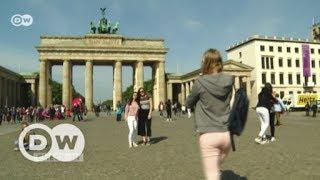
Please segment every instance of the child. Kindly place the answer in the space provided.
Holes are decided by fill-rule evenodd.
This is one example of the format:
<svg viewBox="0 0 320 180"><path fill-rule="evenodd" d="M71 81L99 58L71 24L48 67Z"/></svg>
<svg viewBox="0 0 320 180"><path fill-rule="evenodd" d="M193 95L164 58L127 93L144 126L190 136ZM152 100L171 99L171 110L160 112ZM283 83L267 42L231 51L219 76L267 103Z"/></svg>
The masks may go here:
<svg viewBox="0 0 320 180"><path fill-rule="evenodd" d="M29 150L29 139L31 132L30 130L25 136L23 141L24 147L26 150ZM21 124L22 127L21 132L28 126L30 125L26 122L24 120ZM16 151L20 150L19 147L19 140L16 140L14 143L15 147L14 150Z"/></svg>
<svg viewBox="0 0 320 180"><path fill-rule="evenodd" d="M123 110L121 105L122 104L118 103L116 111L116 120L117 122L121 121L122 113Z"/></svg>

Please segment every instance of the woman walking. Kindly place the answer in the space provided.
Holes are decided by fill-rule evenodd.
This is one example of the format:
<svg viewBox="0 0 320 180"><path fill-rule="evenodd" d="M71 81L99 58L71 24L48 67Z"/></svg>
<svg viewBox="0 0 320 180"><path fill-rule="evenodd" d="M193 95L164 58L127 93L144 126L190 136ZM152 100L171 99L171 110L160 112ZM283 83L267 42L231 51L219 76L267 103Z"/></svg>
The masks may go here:
<svg viewBox="0 0 320 180"><path fill-rule="evenodd" d="M199 133L199 143L202 156L202 161L205 175L207 180L220 180L220 167L228 153L231 146L230 138L230 134L228 130L228 121L230 113L230 102L232 95L232 88L234 83L234 79L233 77L222 72L223 68L222 59L218 50L214 49L209 49L204 53L202 63L202 75L194 83L191 93L187 98L186 105L187 108L191 108L195 106L195 122L196 132Z"/></svg>
<svg viewBox="0 0 320 180"><path fill-rule="evenodd" d="M152 100L143 88L139 88L138 93L138 98L140 102L140 107L138 115L138 135L142 136L143 140L143 145L150 145L151 129L151 122L152 104Z"/></svg>
<svg viewBox="0 0 320 180"><path fill-rule="evenodd" d="M260 130L258 135L259 136L255 138L255 142L259 144L264 144L268 142L267 138L266 137L266 132L269 126L270 122L270 118L271 108L274 106L272 105L278 101L273 97L272 92L273 94L272 86L270 83L266 83L264 87L262 89L258 96L258 103L256 107L256 112L261 124L260 125Z"/></svg>
<svg viewBox="0 0 320 180"><path fill-rule="evenodd" d="M129 129L128 140L129 144L129 148L138 146L135 142L134 140L135 136L134 137L137 127L137 121L139 106L139 102L138 97L136 91L135 93L134 91L133 96L127 104L125 108L125 119L127 123Z"/></svg>

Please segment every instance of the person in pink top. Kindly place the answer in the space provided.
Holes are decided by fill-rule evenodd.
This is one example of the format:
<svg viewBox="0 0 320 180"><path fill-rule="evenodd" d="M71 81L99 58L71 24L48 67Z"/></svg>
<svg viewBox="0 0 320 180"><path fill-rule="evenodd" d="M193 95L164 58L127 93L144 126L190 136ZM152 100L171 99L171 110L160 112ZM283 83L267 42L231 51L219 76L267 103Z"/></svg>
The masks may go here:
<svg viewBox="0 0 320 180"><path fill-rule="evenodd" d="M136 91L135 93L134 91L133 96L127 104L125 108L125 119L127 123L129 130L128 138L129 142L129 148L139 146L135 143L134 139L135 137L135 133L137 129L137 119L139 107L139 102L138 97Z"/></svg>

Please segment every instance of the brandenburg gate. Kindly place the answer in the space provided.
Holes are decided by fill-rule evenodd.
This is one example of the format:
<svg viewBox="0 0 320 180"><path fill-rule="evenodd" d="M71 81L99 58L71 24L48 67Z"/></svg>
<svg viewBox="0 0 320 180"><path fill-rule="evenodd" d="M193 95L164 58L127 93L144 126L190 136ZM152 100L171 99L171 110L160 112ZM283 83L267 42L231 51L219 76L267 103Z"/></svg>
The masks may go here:
<svg viewBox="0 0 320 180"><path fill-rule="evenodd" d="M152 70L153 86L153 102L156 108L160 101L166 101L165 59L165 56L168 50L164 45L164 39L130 38L115 34L89 34L82 36L40 36L40 45L36 47L39 53L40 68L39 77L39 102L42 107L46 107L52 104L52 87L51 83L52 77L52 66L63 66L62 95L63 103L67 108L71 108L72 98L72 70L74 65L81 65L85 66L85 104L89 112L93 109L93 72L94 66L113 66L113 107L116 107L117 102L122 102L122 66L131 66L133 69L133 83L135 92L139 87L143 87L144 77L144 66L151 66ZM107 73L105 76L108 77Z"/></svg>

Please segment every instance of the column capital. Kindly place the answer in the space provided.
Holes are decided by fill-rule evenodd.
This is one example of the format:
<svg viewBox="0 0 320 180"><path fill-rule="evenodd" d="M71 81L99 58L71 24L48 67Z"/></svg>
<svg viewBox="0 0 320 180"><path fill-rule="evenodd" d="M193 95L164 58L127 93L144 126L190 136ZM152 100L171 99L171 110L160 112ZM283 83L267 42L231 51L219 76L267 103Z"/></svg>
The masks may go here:
<svg viewBox="0 0 320 180"><path fill-rule="evenodd" d="M41 59L40 57L39 62L48 62L48 59L42 58Z"/></svg>
<svg viewBox="0 0 320 180"><path fill-rule="evenodd" d="M143 63L145 61L143 59L139 59L134 62L136 63Z"/></svg>
<svg viewBox="0 0 320 180"><path fill-rule="evenodd" d="M62 58L61 60L65 62L69 62L72 61L68 58Z"/></svg>

